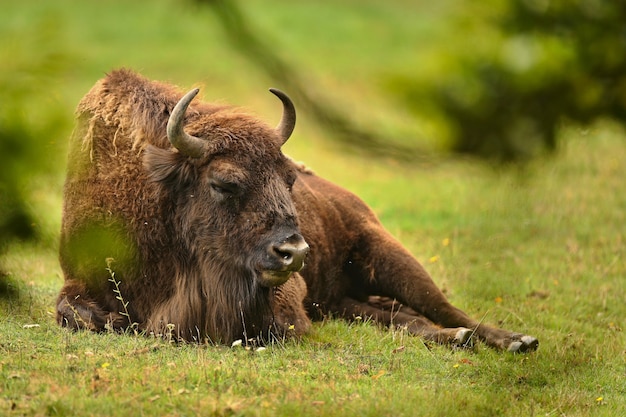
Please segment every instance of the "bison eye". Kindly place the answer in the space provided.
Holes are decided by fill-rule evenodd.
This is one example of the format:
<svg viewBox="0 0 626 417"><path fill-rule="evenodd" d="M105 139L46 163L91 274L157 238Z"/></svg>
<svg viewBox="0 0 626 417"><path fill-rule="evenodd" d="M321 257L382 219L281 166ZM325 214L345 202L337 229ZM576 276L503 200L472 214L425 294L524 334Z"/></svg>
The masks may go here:
<svg viewBox="0 0 626 417"><path fill-rule="evenodd" d="M216 179L212 179L210 183L211 188L216 192L224 196L229 196L233 195L237 193L238 188L236 184L223 181Z"/></svg>

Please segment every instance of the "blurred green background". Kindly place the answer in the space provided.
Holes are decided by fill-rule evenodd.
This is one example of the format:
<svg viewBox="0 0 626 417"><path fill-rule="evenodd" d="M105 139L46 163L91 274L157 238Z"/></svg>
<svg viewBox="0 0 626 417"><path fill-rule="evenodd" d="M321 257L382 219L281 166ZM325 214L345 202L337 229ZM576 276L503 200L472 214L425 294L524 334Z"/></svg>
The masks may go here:
<svg viewBox="0 0 626 417"><path fill-rule="evenodd" d="M626 416L626 337L623 330L626 265L626 196L623 192L626 167L625 119L626 1L488 0L483 2L392 0L238 0L154 0L148 1L0 0L0 336L0 415L356 415L500 416L508 415ZM67 141L74 126L73 111L82 96L112 68L129 67L153 79L172 82L185 90L199 85L203 99L239 104L271 125L277 124L282 106L266 89L279 87L292 96L298 110L298 125L285 151L321 175L360 195L373 209L386 227L422 262L452 303L480 320L539 337L540 349L530 356L503 355L478 344L472 352L433 346L396 331L334 321L320 322L302 342L272 347L258 356L241 349L170 346L166 340L66 332L56 324L54 306L63 278L57 258Z"/></svg>
<svg viewBox="0 0 626 417"><path fill-rule="evenodd" d="M280 109L267 92L269 86L281 87L292 96L299 110L298 140L289 142L289 151L300 159L308 159L312 148L343 145L343 151L400 160L414 165L453 153L463 153L498 162L523 161L557 149L562 125L587 124L600 119L626 120L626 3L609 1L497 0L475 3L446 0L435 2L354 0L288 1L167 0L86 2L75 0L12 2L3 0L0 28L0 254L13 239L35 238L54 245L65 161L65 143L73 124L72 109L93 83L113 67L130 67L151 78L169 81L183 86L202 85L205 99L245 105L273 124ZM56 216L41 216L42 207Z"/></svg>

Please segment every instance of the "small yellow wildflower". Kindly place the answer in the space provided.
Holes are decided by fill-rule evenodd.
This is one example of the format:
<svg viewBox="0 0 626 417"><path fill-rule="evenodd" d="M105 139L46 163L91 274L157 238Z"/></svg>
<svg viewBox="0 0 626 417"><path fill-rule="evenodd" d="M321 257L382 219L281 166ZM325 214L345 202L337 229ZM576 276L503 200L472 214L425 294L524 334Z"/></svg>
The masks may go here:
<svg viewBox="0 0 626 417"><path fill-rule="evenodd" d="M499 304L500 303L502 303L503 299L503 298L499 296L495 298L495 302Z"/></svg>
<svg viewBox="0 0 626 417"><path fill-rule="evenodd" d="M442 245L445 247L449 246L450 242L450 239L448 238L444 238L442 241Z"/></svg>
<svg viewBox="0 0 626 417"><path fill-rule="evenodd" d="M104 369L108 368L110 365L111 364L107 362L103 362L105 363L102 363L101 368Z"/></svg>
<svg viewBox="0 0 626 417"><path fill-rule="evenodd" d="M435 263L439 260L439 256L437 255L433 256L429 259L430 264L431 263Z"/></svg>

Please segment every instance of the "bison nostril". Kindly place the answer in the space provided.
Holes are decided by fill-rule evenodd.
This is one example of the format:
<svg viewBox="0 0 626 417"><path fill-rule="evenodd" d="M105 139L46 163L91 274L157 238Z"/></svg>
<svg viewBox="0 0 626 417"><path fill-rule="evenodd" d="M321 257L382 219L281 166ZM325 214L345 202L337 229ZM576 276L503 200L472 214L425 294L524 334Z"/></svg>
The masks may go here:
<svg viewBox="0 0 626 417"><path fill-rule="evenodd" d="M277 256L283 259L283 261L288 262L293 258L293 254L290 252L286 251L276 248L274 248L274 251Z"/></svg>
<svg viewBox="0 0 626 417"><path fill-rule="evenodd" d="M279 244L273 245L271 249L274 256L280 259L283 268L295 271L299 271L303 267L305 258L309 251L309 247L302 237L296 235L298 238L293 238Z"/></svg>

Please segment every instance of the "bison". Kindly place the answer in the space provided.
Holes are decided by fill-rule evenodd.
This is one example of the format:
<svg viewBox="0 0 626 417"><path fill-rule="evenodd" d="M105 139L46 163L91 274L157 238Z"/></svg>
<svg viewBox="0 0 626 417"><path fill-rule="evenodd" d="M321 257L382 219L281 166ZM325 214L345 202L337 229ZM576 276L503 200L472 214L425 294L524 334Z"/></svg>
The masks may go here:
<svg viewBox="0 0 626 417"><path fill-rule="evenodd" d="M329 315L349 319L368 317L381 324L398 326L431 341L462 346L477 338L496 348L517 352L534 351L538 346L537 338L482 324L450 304L418 261L386 231L368 206L353 194L321 178L280 152L295 127L295 108L288 96L277 90L271 90L282 102L284 115L275 129L233 107L194 101L197 88L184 95L169 84L151 81L132 71L121 68L97 82L77 106L77 124L70 143L60 242L60 260L65 280L57 301L57 321L64 327L96 331L133 329L147 334L168 335L180 341L228 344L238 339L264 341L305 334L313 321Z"/></svg>

